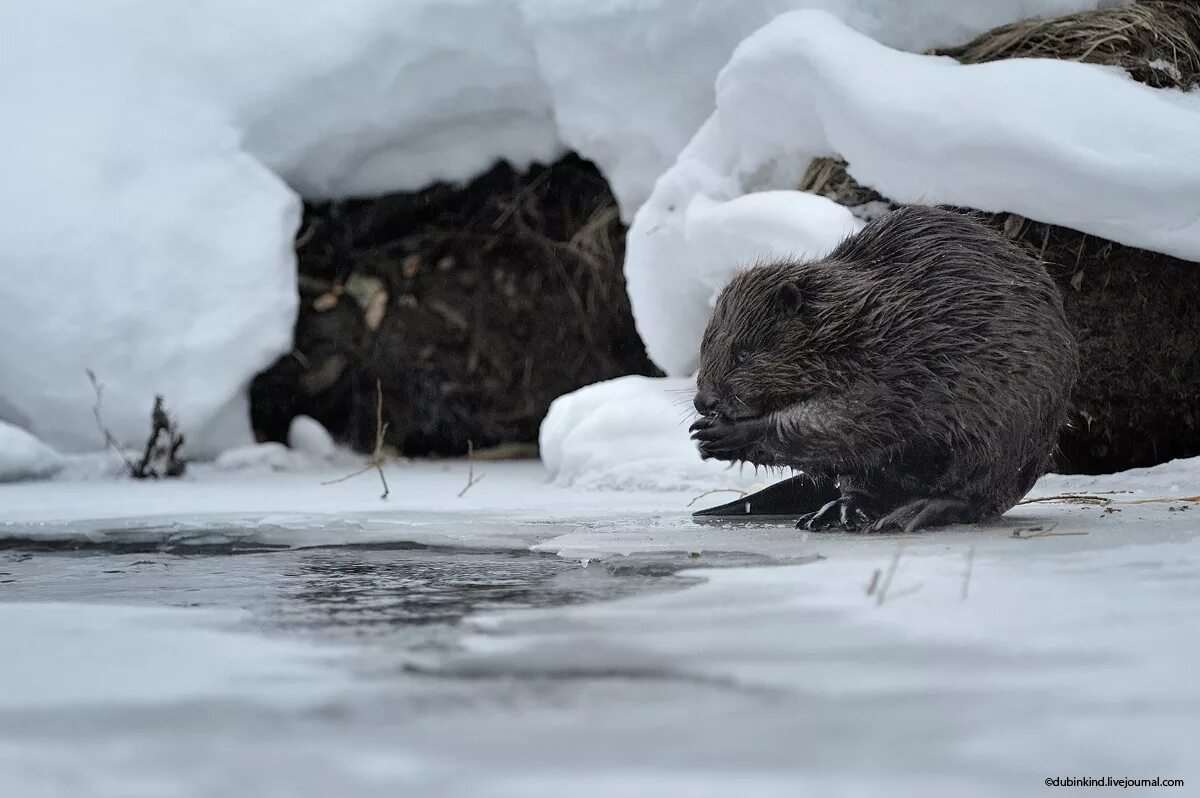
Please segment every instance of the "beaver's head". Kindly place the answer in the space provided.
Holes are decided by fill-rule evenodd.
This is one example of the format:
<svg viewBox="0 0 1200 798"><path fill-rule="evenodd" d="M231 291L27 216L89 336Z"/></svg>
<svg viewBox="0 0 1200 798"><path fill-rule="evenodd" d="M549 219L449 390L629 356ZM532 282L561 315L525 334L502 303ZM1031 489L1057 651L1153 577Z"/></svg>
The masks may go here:
<svg viewBox="0 0 1200 798"><path fill-rule="evenodd" d="M837 280L823 261L811 262L782 262L759 265L737 272L720 294L702 340L695 407L703 415L736 419L759 416L843 387L852 379L851 366L845 356L855 347L852 328L844 324L838 307L846 307Z"/></svg>

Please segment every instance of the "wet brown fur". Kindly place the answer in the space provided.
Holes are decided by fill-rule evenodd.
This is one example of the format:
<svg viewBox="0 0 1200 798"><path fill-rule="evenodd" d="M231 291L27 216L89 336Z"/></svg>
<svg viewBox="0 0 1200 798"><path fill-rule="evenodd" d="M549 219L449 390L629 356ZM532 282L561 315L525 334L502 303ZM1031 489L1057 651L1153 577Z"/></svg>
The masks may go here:
<svg viewBox="0 0 1200 798"><path fill-rule="evenodd" d="M1041 264L1006 239L968 217L936 208L908 206L873 222L821 260L769 262L738 272L720 294L703 339L696 405L703 415L692 428L704 457L794 468L817 480L836 480L842 498L823 508L809 508L802 524L811 528L839 526L877 530L974 521L1001 514L1019 501L1047 468L1079 368L1077 348L1064 317L1061 295Z"/></svg>

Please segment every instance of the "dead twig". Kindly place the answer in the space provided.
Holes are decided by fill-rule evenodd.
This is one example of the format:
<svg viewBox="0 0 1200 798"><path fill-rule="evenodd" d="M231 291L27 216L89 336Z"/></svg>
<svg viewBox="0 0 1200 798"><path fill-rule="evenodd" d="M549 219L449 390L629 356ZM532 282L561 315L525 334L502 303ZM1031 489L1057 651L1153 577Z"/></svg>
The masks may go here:
<svg viewBox="0 0 1200 798"><path fill-rule="evenodd" d="M974 554L974 545L967 548L966 559L961 596L961 600L964 601L968 598L970 579L971 579Z"/></svg>
<svg viewBox="0 0 1200 798"><path fill-rule="evenodd" d="M882 572L881 569L876 568L873 572L866 589L866 594L868 597L873 595L877 589Z"/></svg>
<svg viewBox="0 0 1200 798"><path fill-rule="evenodd" d="M139 479L182 476L186 469L186 461L178 455L185 441L184 437L166 412L162 395L156 395L151 417L152 423L151 432L145 445L142 458L133 473L134 477ZM164 466L161 474L155 466L155 463L161 461Z"/></svg>
<svg viewBox="0 0 1200 798"><path fill-rule="evenodd" d="M375 444L371 458L368 463L358 470L339 478L321 483L323 485L330 485L344 482L365 473L373 468L377 470L383 487L383 492L379 499L385 500L389 497L390 491L383 466L387 460L384 450L384 440L389 424L383 422L383 400L381 382L377 378L376 383L377 391L376 414L377 427Z"/></svg>
<svg viewBox="0 0 1200 798"><path fill-rule="evenodd" d="M120 443L103 422L102 413L103 384L99 382L94 372L90 369L84 369L94 391L96 400L93 406L93 413L97 427L104 438L106 445L114 450L122 459L130 475L136 473L136 467Z"/></svg>
<svg viewBox="0 0 1200 798"><path fill-rule="evenodd" d="M1076 532L1055 532L1053 531L1057 525L1053 525L1048 528L1038 527L1018 528L1013 531L1011 537L1018 539L1026 540L1036 538L1055 536L1076 536L1090 534L1086 531Z"/></svg>
<svg viewBox="0 0 1200 798"><path fill-rule="evenodd" d="M1099 495L1087 494L1060 494L1058 495L1023 499L1017 504L1022 505L1040 503L1061 503L1103 506L1110 504L1114 501Z"/></svg>
<svg viewBox="0 0 1200 798"><path fill-rule="evenodd" d="M456 498L462 498L471 487L482 479L485 475L475 476L473 467L474 463L474 450L473 441L468 440L468 453L467 457L468 467L468 479L466 484L458 494Z"/></svg>
<svg viewBox="0 0 1200 798"><path fill-rule="evenodd" d="M884 602L889 589L895 574L905 546L905 542L903 540L898 543L895 554L881 585L876 595L876 605L881 606Z"/></svg>
<svg viewBox="0 0 1200 798"><path fill-rule="evenodd" d="M1132 500L1121 500L1116 503L1122 504L1138 504L1161 503L1173 504L1177 502L1188 503L1200 503L1200 495L1195 496L1181 497L1173 498L1167 497Z"/></svg>
<svg viewBox="0 0 1200 798"><path fill-rule="evenodd" d="M732 492L737 493L741 496L746 496L748 492L739 489L731 488L720 488L706 491L694 497L686 506L690 507L695 504L695 502L707 496L721 492Z"/></svg>
<svg viewBox="0 0 1200 798"><path fill-rule="evenodd" d="M1200 495L1181 497L1161 497L1142 499L1111 499L1095 494L1062 494L1058 495L1023 499L1019 504L1049 503L1060 503L1102 506L1111 511L1108 505L1115 504L1133 505L1159 503L1171 504L1176 503L1200 503ZM1107 491L1111 494L1128 493L1131 491Z"/></svg>
<svg viewBox="0 0 1200 798"><path fill-rule="evenodd" d="M106 446L116 451L121 458L129 475L136 479L153 479L182 476L186 470L186 460L179 455L186 440L167 412L161 395L156 395L151 417L151 430L139 462L135 463L120 443L103 422L102 413L103 386L90 368L84 370L93 388L96 398L93 408L93 413L97 427L104 438Z"/></svg>

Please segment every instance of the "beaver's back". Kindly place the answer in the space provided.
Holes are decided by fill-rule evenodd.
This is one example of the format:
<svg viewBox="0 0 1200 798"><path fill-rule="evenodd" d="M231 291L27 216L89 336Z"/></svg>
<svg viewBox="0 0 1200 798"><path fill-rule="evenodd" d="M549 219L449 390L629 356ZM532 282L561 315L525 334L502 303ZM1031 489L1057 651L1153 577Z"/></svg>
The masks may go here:
<svg viewBox="0 0 1200 798"><path fill-rule="evenodd" d="M1063 312L1061 296L1041 263L1004 238L967 216L939 209L912 206L883 217L837 248L826 259L832 267L861 272L869 296L858 321L869 331L866 347L873 352L872 377L905 405L924 447L944 448L960 461L945 479L990 482L988 499L1002 512L1024 495L1050 458L1058 430L1067 418L1069 395L1078 372L1078 352ZM978 480L984 471L994 473L994 480ZM1037 474L1029 473L1029 463L1037 463Z"/></svg>

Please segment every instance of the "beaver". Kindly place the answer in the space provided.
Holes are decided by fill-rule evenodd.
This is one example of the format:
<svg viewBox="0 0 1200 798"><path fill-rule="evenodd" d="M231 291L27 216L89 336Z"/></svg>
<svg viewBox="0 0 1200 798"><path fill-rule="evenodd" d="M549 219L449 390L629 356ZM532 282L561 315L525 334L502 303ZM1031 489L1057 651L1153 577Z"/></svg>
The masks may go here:
<svg viewBox="0 0 1200 798"><path fill-rule="evenodd" d="M769 261L737 272L719 295L703 338L694 405L700 417L690 429L703 457L794 469L819 488L795 495L828 499L823 504L796 507L800 528L905 531L948 523L971 523L1002 514L1017 503L1049 467L1079 368L1077 346L1065 319L1061 294L1041 263L1007 239L967 215L932 207L908 206L874 220L822 259Z"/></svg>

